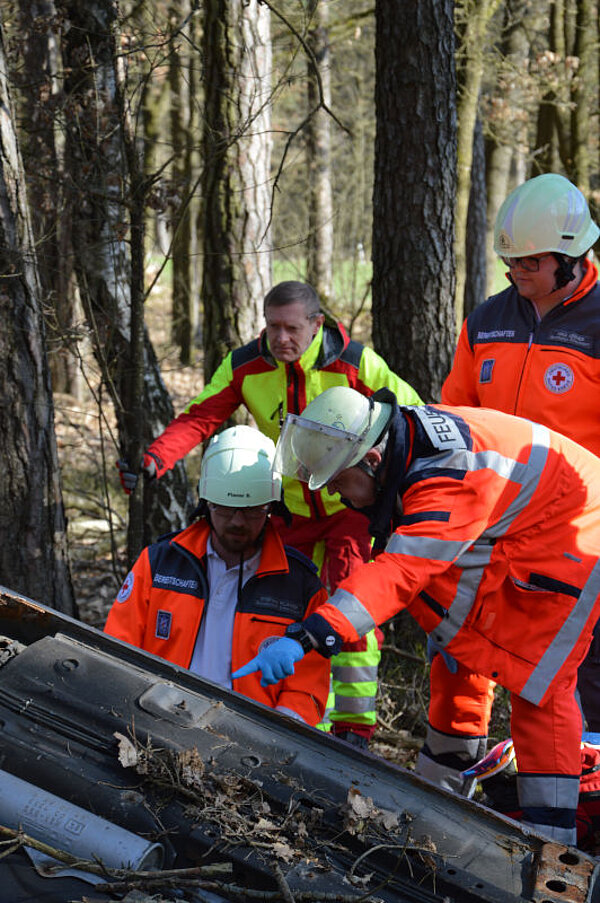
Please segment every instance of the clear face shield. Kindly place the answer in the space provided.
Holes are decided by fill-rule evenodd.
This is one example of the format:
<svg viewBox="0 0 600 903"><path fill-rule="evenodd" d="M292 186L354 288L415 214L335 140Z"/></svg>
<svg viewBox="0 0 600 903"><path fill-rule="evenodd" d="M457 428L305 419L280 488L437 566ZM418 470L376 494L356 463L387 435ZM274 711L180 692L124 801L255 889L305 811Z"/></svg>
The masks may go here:
<svg viewBox="0 0 600 903"><path fill-rule="evenodd" d="M273 469L279 473L308 483L310 490L320 489L355 461L358 448L367 430L360 435L313 421L294 414L287 414L276 449Z"/></svg>

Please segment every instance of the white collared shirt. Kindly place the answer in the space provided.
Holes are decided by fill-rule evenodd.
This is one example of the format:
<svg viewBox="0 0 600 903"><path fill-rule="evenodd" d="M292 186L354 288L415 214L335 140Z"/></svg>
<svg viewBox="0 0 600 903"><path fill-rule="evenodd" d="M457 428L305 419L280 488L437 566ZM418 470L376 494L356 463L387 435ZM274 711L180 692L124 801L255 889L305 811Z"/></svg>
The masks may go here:
<svg viewBox="0 0 600 903"><path fill-rule="evenodd" d="M235 615L238 598L239 565L228 567L215 550L209 537L206 550L209 593L189 668L190 671L230 689L232 688L231 673L233 632ZM260 559L260 548L254 555L243 563L242 586L257 572Z"/></svg>

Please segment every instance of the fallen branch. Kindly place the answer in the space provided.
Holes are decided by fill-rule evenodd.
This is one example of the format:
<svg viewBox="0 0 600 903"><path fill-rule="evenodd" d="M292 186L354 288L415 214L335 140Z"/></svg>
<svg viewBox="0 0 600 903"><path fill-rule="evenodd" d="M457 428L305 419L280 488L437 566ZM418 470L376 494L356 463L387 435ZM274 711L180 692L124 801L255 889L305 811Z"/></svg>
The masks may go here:
<svg viewBox="0 0 600 903"><path fill-rule="evenodd" d="M232 874L232 864L228 862L218 863L190 868L155 871L136 871L132 869L119 869L106 867L101 861L83 860L69 853L51 846L18 830L0 826L0 837L6 837L5 841L0 842L0 846L7 845L7 851L0 853L0 858L26 845L69 867L73 868L103 877L109 876L119 882L141 882L158 880L163 881L203 877L210 878Z"/></svg>
<svg viewBox="0 0 600 903"><path fill-rule="evenodd" d="M390 652L394 654L425 666L427 663L426 658L404 650L392 644L384 644L381 648L381 652Z"/></svg>
<svg viewBox="0 0 600 903"><path fill-rule="evenodd" d="M282 898L285 903L296 903L295 898L292 893L281 868L278 863L273 863L271 867L276 879L278 886L280 889Z"/></svg>

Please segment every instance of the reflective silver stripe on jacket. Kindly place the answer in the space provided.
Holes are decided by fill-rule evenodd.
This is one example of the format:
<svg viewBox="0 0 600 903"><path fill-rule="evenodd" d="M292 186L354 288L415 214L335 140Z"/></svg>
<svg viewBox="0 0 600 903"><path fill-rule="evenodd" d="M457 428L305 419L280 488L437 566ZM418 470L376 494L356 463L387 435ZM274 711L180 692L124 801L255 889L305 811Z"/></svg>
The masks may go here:
<svg viewBox="0 0 600 903"><path fill-rule="evenodd" d="M335 699L335 711L340 713L351 714L362 714L372 712L375 708L375 697L366 697L362 696L358 697L344 696L336 694Z"/></svg>
<svg viewBox="0 0 600 903"><path fill-rule="evenodd" d="M560 667L572 652L581 633L582 626L587 620L593 608L600 591L600 561L598 561L591 572L574 607L549 646L546 650L520 693L522 697L536 704L540 702L557 672Z"/></svg>
<svg viewBox="0 0 600 903"><path fill-rule="evenodd" d="M421 536L407 536L395 533L387 543L385 551L394 554L399 554L431 560L431 559L452 562L456 560L464 550L469 547L471 541L455 542L450 542L436 538Z"/></svg>
<svg viewBox="0 0 600 903"><path fill-rule="evenodd" d="M363 636L369 631L374 629L377 625L372 616L359 599L348 591L338 588L329 599L330 603L336 607L348 620L353 625L359 636Z"/></svg>

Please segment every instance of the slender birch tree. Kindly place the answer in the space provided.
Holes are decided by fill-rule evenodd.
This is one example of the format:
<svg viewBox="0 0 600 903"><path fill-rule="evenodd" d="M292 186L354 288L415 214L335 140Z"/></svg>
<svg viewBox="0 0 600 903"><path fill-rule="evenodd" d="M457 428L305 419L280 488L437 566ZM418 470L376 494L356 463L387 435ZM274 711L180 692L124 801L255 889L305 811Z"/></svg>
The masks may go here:
<svg viewBox="0 0 600 903"><path fill-rule="evenodd" d="M203 257L202 301L204 308L205 379L209 378L229 350L253 338L262 319L262 301L271 284L270 208L271 204L270 174L271 142L270 132L271 72L270 11L256 0L208 0L204 6L203 52L204 60L204 104L202 204L201 226Z"/></svg>
<svg viewBox="0 0 600 903"><path fill-rule="evenodd" d="M144 279L144 180L142 163L135 136L131 131L123 78L118 76L119 52L115 39L116 5L112 0L91 0L84 5L74 0L61 0L59 5L68 23L63 42L64 65L68 75L65 81L68 168L75 197L73 205L73 241L75 266L82 303L91 331L95 355L116 412L120 446L116 453L138 467L144 449L175 415L143 319ZM130 498L128 556L132 561L146 544L162 532L186 525L192 501L188 497L185 470L180 462L171 473L145 492L142 479Z"/></svg>

